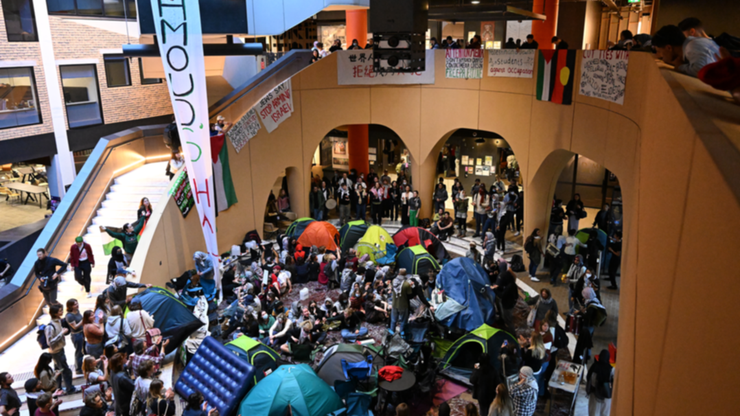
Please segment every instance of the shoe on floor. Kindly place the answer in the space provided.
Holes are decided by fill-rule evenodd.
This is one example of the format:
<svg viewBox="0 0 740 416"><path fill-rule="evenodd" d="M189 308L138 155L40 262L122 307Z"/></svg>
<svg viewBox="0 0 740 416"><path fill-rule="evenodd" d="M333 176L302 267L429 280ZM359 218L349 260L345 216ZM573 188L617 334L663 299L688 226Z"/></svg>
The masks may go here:
<svg viewBox="0 0 740 416"><path fill-rule="evenodd" d="M611 285L607 287L607 289L618 290L618 286L611 286Z"/></svg>
<svg viewBox="0 0 740 416"><path fill-rule="evenodd" d="M87 293L86 297L89 298L93 297L92 296L92 294L91 293Z"/></svg>
<svg viewBox="0 0 740 416"><path fill-rule="evenodd" d="M531 278L530 276L531 281L537 282L541 282L539 281L541 280L536 277L532 276Z"/></svg>

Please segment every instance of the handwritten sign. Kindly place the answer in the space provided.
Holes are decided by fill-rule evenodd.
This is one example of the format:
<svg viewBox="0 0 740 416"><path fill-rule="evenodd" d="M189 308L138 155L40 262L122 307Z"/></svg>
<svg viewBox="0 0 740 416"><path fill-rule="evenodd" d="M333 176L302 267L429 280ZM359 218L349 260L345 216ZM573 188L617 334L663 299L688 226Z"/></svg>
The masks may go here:
<svg viewBox="0 0 740 416"><path fill-rule="evenodd" d="M279 85L261 99L256 107L259 115L268 132L273 132L280 124L291 116L294 110L292 95L292 89L291 80L289 79Z"/></svg>
<svg viewBox="0 0 740 416"><path fill-rule="evenodd" d="M536 50L526 50L504 49L502 50L489 50L488 63L488 69L487 76L492 77L532 78L534 72L535 54Z"/></svg>
<svg viewBox="0 0 740 416"><path fill-rule="evenodd" d="M248 111L227 133L228 136L237 153L242 149L251 138L255 137L261 128L261 125L258 118L257 113L254 108Z"/></svg>
<svg viewBox="0 0 740 416"><path fill-rule="evenodd" d="M189 179L185 168L183 169L177 177L170 191L170 193L184 218L186 218L188 214L191 210L195 203L191 189Z"/></svg>
<svg viewBox="0 0 740 416"><path fill-rule="evenodd" d="M337 63L338 85L383 85L416 84L434 84L435 80L434 59L434 50L426 50L426 68L424 72L404 73L376 73L373 69L373 54L371 50L350 50L346 51L338 51L334 53L337 57Z"/></svg>
<svg viewBox="0 0 740 416"><path fill-rule="evenodd" d="M446 49L446 78L481 79L483 72L483 50L479 49Z"/></svg>
<svg viewBox="0 0 740 416"><path fill-rule="evenodd" d="M628 65L629 51L583 51L583 55L581 67L581 74L579 94L584 96L597 98L623 105Z"/></svg>

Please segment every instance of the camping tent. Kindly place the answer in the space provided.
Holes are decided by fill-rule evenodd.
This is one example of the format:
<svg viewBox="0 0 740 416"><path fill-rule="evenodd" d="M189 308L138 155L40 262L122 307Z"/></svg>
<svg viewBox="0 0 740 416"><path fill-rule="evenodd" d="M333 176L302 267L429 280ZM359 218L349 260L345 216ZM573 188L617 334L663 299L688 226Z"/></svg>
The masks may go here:
<svg viewBox="0 0 740 416"><path fill-rule="evenodd" d="M302 244L305 247L317 246L318 247L323 246L330 251L336 251L339 243L339 234L334 225L324 221L314 221L308 225L298 239L298 243Z"/></svg>
<svg viewBox="0 0 740 416"><path fill-rule="evenodd" d="M365 234L369 227L369 224L364 220L357 220L346 223L339 231L340 239L340 247L343 252L347 251L355 245Z"/></svg>
<svg viewBox="0 0 740 416"><path fill-rule="evenodd" d="M293 238L299 238L305 230L307 226L316 221L309 217L305 217L297 219L290 225L286 231L286 235Z"/></svg>
<svg viewBox="0 0 740 416"><path fill-rule="evenodd" d="M282 361L279 354L259 341L255 340L244 335L235 340L226 344L226 348L253 366L255 370L254 383L255 384L274 371L281 365Z"/></svg>
<svg viewBox="0 0 740 416"><path fill-rule="evenodd" d="M365 361L368 355L373 357L373 373L376 374L379 369L385 366L385 361L377 352L364 345L339 343L332 346L326 350L322 359L316 367L316 372L319 377L330 386L334 386L335 381L346 381L342 365L342 359L349 363L355 363ZM375 385L366 385L359 388L366 392L370 392L375 389ZM370 383L378 381L374 380Z"/></svg>
<svg viewBox="0 0 740 416"><path fill-rule="evenodd" d="M376 224L368 228L364 235L359 241L356 246L357 256L361 257L367 253L370 257L370 261L375 261L386 256L388 250L387 245L393 245L394 247L393 240L389 233L384 229Z"/></svg>
<svg viewBox="0 0 740 416"><path fill-rule="evenodd" d="M439 365L439 369L442 374L461 382L470 385L469 378L482 353L488 353L492 364L496 370L500 373L502 372L502 364L499 358L501 347L505 340L510 344L518 345L516 339L506 331L494 328L484 324L473 331L460 338L451 346Z"/></svg>
<svg viewBox="0 0 740 416"><path fill-rule="evenodd" d="M427 230L421 227L404 227L393 235L394 244L398 247L411 247L417 245L421 245L440 262L442 262L450 257L442 242L433 234Z"/></svg>
<svg viewBox="0 0 740 416"><path fill-rule="evenodd" d="M288 414L295 416L322 416L343 408L344 406L340 398L326 383L322 382L308 365L304 364L297 365L283 365L252 388L241 403L238 413L244 416L248 415L271 416L284 416ZM292 413L287 412L288 406L290 406Z"/></svg>
<svg viewBox="0 0 740 416"><path fill-rule="evenodd" d="M204 324L179 300L168 290L158 287L152 287L138 294L134 299L140 300L143 310L147 311L154 319L156 328L160 330L164 338L169 338L170 342L165 350L168 353L175 349L181 344L193 333Z"/></svg>
<svg viewBox="0 0 740 416"><path fill-rule="evenodd" d="M440 267L436 259L425 250L423 246L419 245L411 247L407 247L400 251L396 259L397 269L405 268L409 274L427 275L431 270L439 271Z"/></svg>
<svg viewBox="0 0 740 416"><path fill-rule="evenodd" d="M462 329L470 332L484 324L493 324L495 320L495 309L494 305L495 295L490 287L489 279L484 269L473 260L465 257L460 257L452 260L445 265L437 278L437 287L444 290L447 300L434 311L437 319L446 326Z"/></svg>

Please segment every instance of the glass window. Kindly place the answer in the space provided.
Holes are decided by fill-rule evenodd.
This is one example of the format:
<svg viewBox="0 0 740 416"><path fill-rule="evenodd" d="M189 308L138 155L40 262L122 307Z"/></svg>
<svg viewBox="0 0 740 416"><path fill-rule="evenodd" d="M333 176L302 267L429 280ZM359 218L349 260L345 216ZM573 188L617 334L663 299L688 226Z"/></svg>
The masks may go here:
<svg viewBox="0 0 740 416"><path fill-rule="evenodd" d="M2 0L3 12L8 40L9 42L20 41L38 41L36 30L34 13L32 5L32 0Z"/></svg>
<svg viewBox="0 0 740 416"><path fill-rule="evenodd" d="M33 68L0 68L0 129L41 123L41 116L37 105L38 101Z"/></svg>
<svg viewBox="0 0 740 416"><path fill-rule="evenodd" d="M95 65L73 65L69 66L60 66L64 98L67 112L68 122L70 128L99 124L103 123L101 106L100 106L97 74Z"/></svg>
<svg viewBox="0 0 740 416"><path fill-rule="evenodd" d="M136 5L135 0L47 0L47 6L50 14L80 15L87 16L103 16L107 17L136 19ZM124 11L124 3L126 6L126 11Z"/></svg>
<svg viewBox="0 0 740 416"><path fill-rule="evenodd" d="M160 78L144 78L144 73L142 61L142 58L138 58L140 71L141 83L142 85L153 84L158 84L163 82L164 81Z"/></svg>
<svg viewBox="0 0 740 416"><path fill-rule="evenodd" d="M129 65L129 61L125 57L119 56L105 56L104 59L107 82L109 88L113 87L130 86L131 84Z"/></svg>

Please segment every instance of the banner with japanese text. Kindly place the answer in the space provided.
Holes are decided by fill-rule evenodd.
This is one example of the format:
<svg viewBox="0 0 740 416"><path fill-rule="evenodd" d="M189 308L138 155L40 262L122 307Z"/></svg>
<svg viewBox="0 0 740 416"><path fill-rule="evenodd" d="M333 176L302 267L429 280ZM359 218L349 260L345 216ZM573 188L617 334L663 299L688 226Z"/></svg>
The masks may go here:
<svg viewBox="0 0 740 416"><path fill-rule="evenodd" d="M273 132L280 124L291 116L294 110L292 96L292 87L291 80L289 79L276 87L269 93L264 96L256 105L256 110L260 117L268 132Z"/></svg>
<svg viewBox="0 0 740 416"><path fill-rule="evenodd" d="M424 72L404 73L376 73L373 69L373 54L372 50L349 50L334 52L337 56L338 85L389 85L412 84L434 84L435 80L434 59L434 50L426 50L426 68Z"/></svg>
<svg viewBox="0 0 740 416"><path fill-rule="evenodd" d="M581 73L579 94L584 96L597 98L623 105L625 90L629 55L629 51L583 51L581 69Z"/></svg>
<svg viewBox="0 0 740 416"><path fill-rule="evenodd" d="M198 0L152 0L151 4L159 49L184 155L190 184L206 245L206 249L211 256L214 265L219 264L219 254L217 237L213 180L213 165L211 159L211 142L209 130L209 119L200 10ZM219 289L221 284L218 268L214 266L216 285Z"/></svg>
<svg viewBox="0 0 740 416"><path fill-rule="evenodd" d="M481 79L483 74L483 55L484 51L481 49L447 49L445 62L446 68L446 78Z"/></svg>
<svg viewBox="0 0 740 416"><path fill-rule="evenodd" d="M536 50L499 49L501 50L489 50L487 76L492 77L533 78L535 58Z"/></svg>

